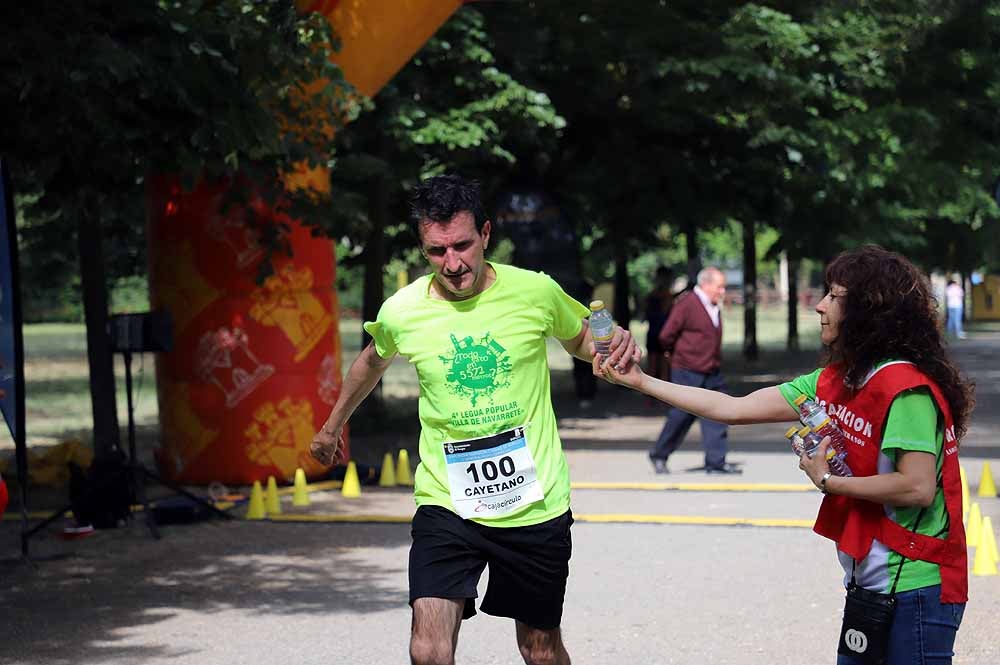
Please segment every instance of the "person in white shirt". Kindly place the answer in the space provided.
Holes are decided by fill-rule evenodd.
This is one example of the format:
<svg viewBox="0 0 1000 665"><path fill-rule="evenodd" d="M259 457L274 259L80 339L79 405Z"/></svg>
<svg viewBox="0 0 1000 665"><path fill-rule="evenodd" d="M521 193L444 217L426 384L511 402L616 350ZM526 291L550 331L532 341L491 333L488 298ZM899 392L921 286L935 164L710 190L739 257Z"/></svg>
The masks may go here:
<svg viewBox="0 0 1000 665"><path fill-rule="evenodd" d="M962 321L964 306L964 291L961 285L954 280L950 280L947 285L945 291L946 311L947 315L946 324L946 328L947 332L957 338L962 339L966 337L962 326Z"/></svg>

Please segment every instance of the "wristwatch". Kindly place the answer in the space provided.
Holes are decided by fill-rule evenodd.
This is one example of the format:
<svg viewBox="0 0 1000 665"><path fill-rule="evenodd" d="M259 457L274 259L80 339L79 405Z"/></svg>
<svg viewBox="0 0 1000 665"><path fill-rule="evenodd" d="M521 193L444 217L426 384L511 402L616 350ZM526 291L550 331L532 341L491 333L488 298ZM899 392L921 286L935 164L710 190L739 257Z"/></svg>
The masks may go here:
<svg viewBox="0 0 1000 665"><path fill-rule="evenodd" d="M827 471L821 478L819 484L819 488L823 494L827 494L827 489L826 484L828 480L832 475L831 471Z"/></svg>

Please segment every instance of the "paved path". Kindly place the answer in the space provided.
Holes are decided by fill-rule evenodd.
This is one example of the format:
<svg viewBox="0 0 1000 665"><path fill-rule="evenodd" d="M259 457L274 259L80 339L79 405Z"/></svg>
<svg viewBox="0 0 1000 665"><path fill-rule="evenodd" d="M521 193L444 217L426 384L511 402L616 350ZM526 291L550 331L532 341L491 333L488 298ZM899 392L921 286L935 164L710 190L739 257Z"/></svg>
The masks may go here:
<svg viewBox="0 0 1000 665"><path fill-rule="evenodd" d="M237 521L166 527L162 541L152 541L140 523L66 543L51 532L31 542L36 561L31 566L16 560L17 522L0 522L0 601L7 611L0 626L0 664L247 664L405 663L409 622L406 573L408 524L307 524ZM576 663L763 663L807 665L833 662L843 600L840 573L831 545L806 528L581 522L573 528L575 547L564 622L565 638ZM732 483L733 479L685 472L702 458L696 438L674 457L670 476L653 475L643 452L662 422L658 407L647 406L642 398L603 385L608 413L598 415L562 401L558 406L573 479L578 482ZM814 517L820 498L816 491L752 492L578 489L573 492L574 512L583 518L611 514L704 518L777 518L802 521ZM1000 361L992 351L1000 345L1000 336L980 335L961 347L959 355L979 384L979 407L962 458L974 492L986 460L1000 477L998 389ZM971 601L958 639L956 664L995 664L1000 656L1000 578L970 577ZM745 464L741 483L803 484L804 479L780 438L780 425L733 429L731 460ZM511 621L481 615L463 625L457 662L471 665L519 663ZM315 494L310 514L378 514L407 518L414 510L408 491L367 489L360 500L347 501L334 491ZM735 393L805 370L809 361L805 353L799 366L789 365L777 379L753 368L733 367ZM1000 498L975 499L1000 528ZM557 376L557 389L565 386L566 376Z"/></svg>

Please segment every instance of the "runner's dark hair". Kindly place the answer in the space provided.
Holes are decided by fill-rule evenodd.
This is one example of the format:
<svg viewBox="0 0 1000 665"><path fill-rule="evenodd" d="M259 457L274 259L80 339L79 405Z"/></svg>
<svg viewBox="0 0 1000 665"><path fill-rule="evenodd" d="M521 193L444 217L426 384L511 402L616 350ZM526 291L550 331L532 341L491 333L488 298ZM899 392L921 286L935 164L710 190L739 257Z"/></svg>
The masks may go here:
<svg viewBox="0 0 1000 665"><path fill-rule="evenodd" d="M481 232L487 219L481 199L480 184L474 180L466 180L457 175L450 174L432 177L423 181L413 190L410 200L410 219L418 238L420 237L420 224L427 220L435 222L448 222L458 213L465 211L473 215L477 231Z"/></svg>
<svg viewBox="0 0 1000 665"><path fill-rule="evenodd" d="M825 287L828 293L834 283L846 288L837 338L825 354L825 362L843 363L846 383L859 388L876 363L888 360L909 360L938 385L951 409L958 439L966 433L969 416L975 404L973 383L961 375L949 358L945 348L935 301L926 275L904 257L875 245L865 245L857 249L841 253L828 264L825 274Z"/></svg>

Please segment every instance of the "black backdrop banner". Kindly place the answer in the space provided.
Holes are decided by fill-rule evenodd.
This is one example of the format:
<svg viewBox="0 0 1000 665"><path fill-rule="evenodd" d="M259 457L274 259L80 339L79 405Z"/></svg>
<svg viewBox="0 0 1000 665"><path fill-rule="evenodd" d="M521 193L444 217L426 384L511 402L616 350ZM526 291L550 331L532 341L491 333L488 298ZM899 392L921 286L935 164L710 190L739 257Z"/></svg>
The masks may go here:
<svg viewBox="0 0 1000 665"><path fill-rule="evenodd" d="M18 483L20 491L23 528L27 526L27 454L25 436L24 375L21 297L19 279L16 220L7 162L0 156L0 408L9 428L15 445ZM26 554L26 540L22 528L22 552Z"/></svg>

